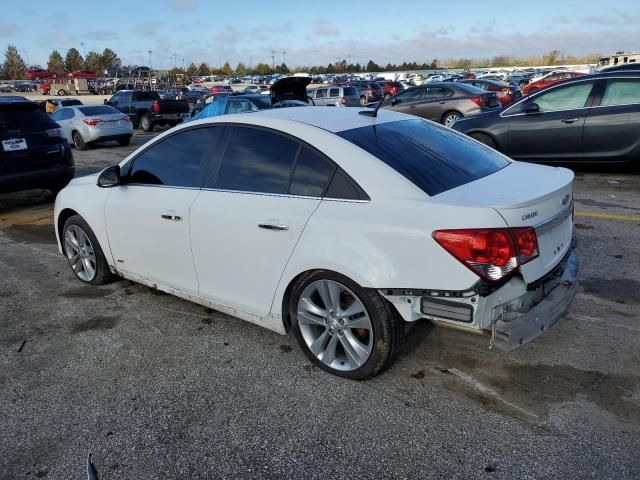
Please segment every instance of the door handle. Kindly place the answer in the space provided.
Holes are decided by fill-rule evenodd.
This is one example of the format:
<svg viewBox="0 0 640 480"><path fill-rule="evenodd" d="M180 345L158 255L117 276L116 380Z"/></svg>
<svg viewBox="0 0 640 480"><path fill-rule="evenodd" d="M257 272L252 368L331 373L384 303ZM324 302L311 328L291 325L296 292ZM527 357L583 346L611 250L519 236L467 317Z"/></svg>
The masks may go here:
<svg viewBox="0 0 640 480"><path fill-rule="evenodd" d="M445 100L443 100L438 103L442 104L446 104L448 102Z"/></svg>
<svg viewBox="0 0 640 480"><path fill-rule="evenodd" d="M288 225L278 224L264 224L262 223L257 226L260 228L268 230L285 231L289 229Z"/></svg>
<svg viewBox="0 0 640 480"><path fill-rule="evenodd" d="M579 118L567 118L562 120L562 123L569 124L573 123L579 120L577 119Z"/></svg>

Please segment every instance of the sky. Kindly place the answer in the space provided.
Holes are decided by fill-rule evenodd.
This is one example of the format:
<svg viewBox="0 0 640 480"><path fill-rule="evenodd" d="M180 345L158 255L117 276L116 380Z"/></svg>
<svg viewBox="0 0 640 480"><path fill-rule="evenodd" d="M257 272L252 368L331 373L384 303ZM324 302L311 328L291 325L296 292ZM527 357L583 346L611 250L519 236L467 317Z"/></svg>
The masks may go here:
<svg viewBox="0 0 640 480"><path fill-rule="evenodd" d="M184 63L207 61L211 66L220 66L227 60L233 68L240 61L249 66L261 62L271 64L273 51L277 65L285 61L288 66L325 65L344 58L350 63L364 64L371 58L377 63L430 62L435 58L489 58L499 55L537 56L556 48L565 54L610 53L622 50L640 50L640 5L637 0L539 0L502 2L405 0L397 1L362 0L322 1L318 2L267 0L153 0L60 1L36 0L19 3L2 0L0 23L0 49L4 50L8 44L15 44L27 63L45 65L52 49L58 49L64 55L69 48L75 47L83 54L91 50L100 52L107 47L115 50L125 64L149 65L149 49L153 68L167 68Z"/></svg>

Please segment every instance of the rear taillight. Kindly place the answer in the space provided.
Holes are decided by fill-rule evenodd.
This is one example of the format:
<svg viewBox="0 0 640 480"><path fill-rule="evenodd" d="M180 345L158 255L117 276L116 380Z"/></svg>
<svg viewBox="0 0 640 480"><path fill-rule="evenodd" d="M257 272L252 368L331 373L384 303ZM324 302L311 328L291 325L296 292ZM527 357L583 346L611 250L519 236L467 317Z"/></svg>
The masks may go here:
<svg viewBox="0 0 640 480"><path fill-rule="evenodd" d="M340 99L340 103L343 105L346 105L347 102L345 97L341 97Z"/></svg>
<svg viewBox="0 0 640 480"><path fill-rule="evenodd" d="M369 91L371 96L375 96L376 95L376 91L375 88L371 87Z"/></svg>
<svg viewBox="0 0 640 480"><path fill-rule="evenodd" d="M63 136L61 128L53 128L51 129L46 129L44 133L50 138L60 138Z"/></svg>
<svg viewBox="0 0 640 480"><path fill-rule="evenodd" d="M502 93L509 94L511 93L511 89L509 88L503 88L500 90Z"/></svg>
<svg viewBox="0 0 640 480"><path fill-rule="evenodd" d="M515 270L518 266L538 257L537 237L534 229L530 227L503 229L469 229L441 230L433 233L434 239L446 250L470 269L485 279L491 281L501 280Z"/></svg>
<svg viewBox="0 0 640 480"><path fill-rule="evenodd" d="M488 104L486 96L482 95L479 95L471 97L471 100L479 106L482 107L488 106Z"/></svg>
<svg viewBox="0 0 640 480"><path fill-rule="evenodd" d="M158 113L160 110L160 106L158 101L154 101L153 106L152 104L152 109L154 113Z"/></svg>
<svg viewBox="0 0 640 480"><path fill-rule="evenodd" d="M102 121L98 119L83 119L83 122L88 125L91 126L95 126Z"/></svg>
<svg viewBox="0 0 640 480"><path fill-rule="evenodd" d="M128 123L131 123L130 117L126 115L121 118L121 120L122 120Z"/></svg>
<svg viewBox="0 0 640 480"><path fill-rule="evenodd" d="M518 255L518 262L520 266L538 257L539 252L538 251L537 236L534 228L530 227L520 227L518 228L512 228L511 231L514 237L515 242Z"/></svg>

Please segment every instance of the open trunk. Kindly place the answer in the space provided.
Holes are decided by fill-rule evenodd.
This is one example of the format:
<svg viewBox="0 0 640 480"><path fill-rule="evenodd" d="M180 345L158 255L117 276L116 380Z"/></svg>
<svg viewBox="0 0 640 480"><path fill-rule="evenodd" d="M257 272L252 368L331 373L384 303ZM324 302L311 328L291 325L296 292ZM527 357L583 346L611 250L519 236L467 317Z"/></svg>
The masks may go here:
<svg viewBox="0 0 640 480"><path fill-rule="evenodd" d="M563 168L554 168L519 162L514 162L506 167L488 176L437 195L432 199L448 203L476 207L491 207L501 215L509 227L533 226L536 230L539 256L519 268L526 283L532 283L552 270L564 257L569 251L571 245L573 229L572 209L573 205L572 190L573 172Z"/></svg>

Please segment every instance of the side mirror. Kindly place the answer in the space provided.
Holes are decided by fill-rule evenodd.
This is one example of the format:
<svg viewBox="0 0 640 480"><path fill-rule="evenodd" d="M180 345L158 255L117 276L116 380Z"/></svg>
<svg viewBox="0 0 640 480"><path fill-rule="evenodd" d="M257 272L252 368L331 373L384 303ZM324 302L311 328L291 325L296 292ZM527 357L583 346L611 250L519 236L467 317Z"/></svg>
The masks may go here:
<svg viewBox="0 0 640 480"><path fill-rule="evenodd" d="M539 113L540 109L538 104L534 102L527 102L523 107L523 113L530 114Z"/></svg>
<svg viewBox="0 0 640 480"><path fill-rule="evenodd" d="M102 188L109 188L117 186L121 184L120 167L119 165L112 165L101 172L99 176L97 181L97 185Z"/></svg>

